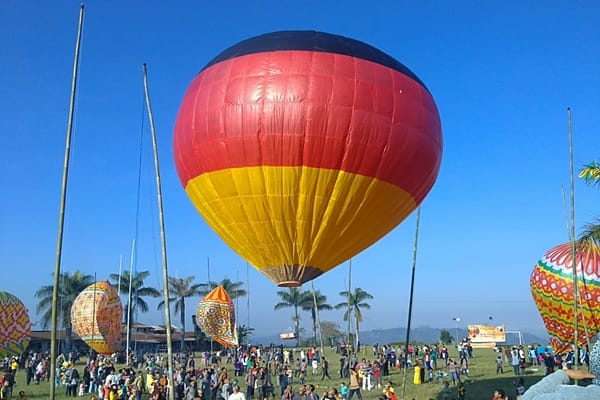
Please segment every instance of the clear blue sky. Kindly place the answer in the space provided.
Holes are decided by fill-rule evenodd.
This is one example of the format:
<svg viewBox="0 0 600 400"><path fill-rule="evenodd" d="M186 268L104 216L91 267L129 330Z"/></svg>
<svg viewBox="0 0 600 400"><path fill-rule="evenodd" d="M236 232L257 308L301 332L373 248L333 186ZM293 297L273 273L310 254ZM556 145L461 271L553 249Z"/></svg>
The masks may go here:
<svg viewBox="0 0 600 400"><path fill-rule="evenodd" d="M207 256L211 262L211 279L246 279L246 264L209 229L188 200L177 178L172 157L172 130L182 96L196 73L221 50L251 36L277 30L304 29L325 31L362 40L392 55L414 71L434 94L442 119L444 139L443 161L438 181L423 204L412 324L454 328L453 316L461 317L461 324L486 322L489 316L511 330L544 330L529 291L529 278L534 265L546 250L568 240L560 186L569 187L567 107L572 106L576 167L600 157L600 6L597 1L495 2L467 1L428 2L360 1L241 1L237 2L91 1L87 4L72 152L62 271L82 270L103 279L118 271L120 255L127 269L135 230L140 132L144 138L137 269L152 272L147 284L161 287L160 245L150 144L146 122L142 127L142 63L147 63L160 150L170 275L207 280ZM14 293L25 302L36 322L34 290L53 281L60 189L72 65L79 1L33 2L7 0L0 2L0 97L1 167L0 227L1 289ZM393 232L353 259L353 284L375 295L361 329L406 326L415 218L413 214ZM273 310L278 288L252 268L250 272L251 324L258 334L277 333L290 327L291 312ZM599 209L600 192L577 181L576 188L577 229L593 220ZM343 265L314 281L333 304L343 301L338 293L346 288L348 265ZM154 311L142 317L143 322L162 323L162 313ZM247 323L246 299L239 303L240 323ZM339 312L328 312L320 318L342 323ZM190 312L195 309L196 299L187 302ZM308 328L309 315L304 314L302 325Z"/></svg>

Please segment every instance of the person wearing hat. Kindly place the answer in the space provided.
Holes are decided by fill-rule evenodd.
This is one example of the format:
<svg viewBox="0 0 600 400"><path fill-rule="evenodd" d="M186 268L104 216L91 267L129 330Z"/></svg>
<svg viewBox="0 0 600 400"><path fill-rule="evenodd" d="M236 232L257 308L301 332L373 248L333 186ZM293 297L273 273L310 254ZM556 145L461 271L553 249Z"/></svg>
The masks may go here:
<svg viewBox="0 0 600 400"><path fill-rule="evenodd" d="M589 355L589 372L584 370L564 369L560 369L548 375L527 390L522 396L521 400L561 400L565 399L590 400L596 400L600 399L600 335L598 335L596 343ZM592 383L586 386L569 385L571 379L576 380L587 380L591 379Z"/></svg>

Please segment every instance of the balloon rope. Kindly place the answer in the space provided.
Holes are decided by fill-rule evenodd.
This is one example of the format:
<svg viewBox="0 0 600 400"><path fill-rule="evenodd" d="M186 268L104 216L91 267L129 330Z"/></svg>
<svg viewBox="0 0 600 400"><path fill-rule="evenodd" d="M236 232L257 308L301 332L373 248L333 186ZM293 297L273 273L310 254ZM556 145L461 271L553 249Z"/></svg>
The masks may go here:
<svg viewBox="0 0 600 400"><path fill-rule="evenodd" d="M412 314L413 298L415 277L417 256L418 242L419 229L420 219L420 206L417 210L415 235L413 252L412 269L409 302L408 316L406 336L405 349L405 358L409 357L408 356L408 350L410 338L410 334ZM404 372L403 381L402 398L405 398L406 389L407 373L407 365L403 365Z"/></svg>

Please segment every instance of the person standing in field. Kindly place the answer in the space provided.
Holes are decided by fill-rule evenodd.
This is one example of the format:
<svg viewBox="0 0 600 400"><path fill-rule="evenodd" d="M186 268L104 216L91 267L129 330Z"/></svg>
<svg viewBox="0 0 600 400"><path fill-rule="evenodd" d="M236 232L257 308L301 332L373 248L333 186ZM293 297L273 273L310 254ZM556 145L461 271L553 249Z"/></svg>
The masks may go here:
<svg viewBox="0 0 600 400"><path fill-rule="evenodd" d="M457 370L457 366L453 359L449 359L448 362L447 366L450 377L453 385L458 384L460 381Z"/></svg>
<svg viewBox="0 0 600 400"><path fill-rule="evenodd" d="M228 400L246 400L244 393L240 392L240 388L239 385L235 384L232 387L232 393L229 395Z"/></svg>
<svg viewBox="0 0 600 400"><path fill-rule="evenodd" d="M498 355L497 359L496 360L496 374L502 374L503 372L503 360L502 355Z"/></svg>
<svg viewBox="0 0 600 400"><path fill-rule="evenodd" d="M356 394L359 400L362 400L362 395L360 389L360 384L358 374L355 368L351 369L350 370L350 374L349 389L348 400L351 400L355 394Z"/></svg>
<svg viewBox="0 0 600 400"><path fill-rule="evenodd" d="M331 380L331 378L328 371L329 364L325 357L323 355L322 360L322 376L321 380L323 380L326 378Z"/></svg>

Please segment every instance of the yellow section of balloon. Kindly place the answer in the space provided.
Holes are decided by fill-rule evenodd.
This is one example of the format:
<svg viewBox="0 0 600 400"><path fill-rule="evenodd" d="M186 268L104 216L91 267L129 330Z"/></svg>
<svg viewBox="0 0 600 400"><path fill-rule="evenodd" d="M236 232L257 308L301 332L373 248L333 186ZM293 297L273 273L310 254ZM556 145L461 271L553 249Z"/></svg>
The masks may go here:
<svg viewBox="0 0 600 400"><path fill-rule="evenodd" d="M186 191L193 203L212 229L216 231L230 247L264 274L281 286L297 286L335 267L372 244L395 227L415 209L416 203L410 194L396 186L374 178L337 170L305 167L260 167L234 168L203 174L189 181Z"/></svg>
<svg viewBox="0 0 600 400"><path fill-rule="evenodd" d="M71 317L74 331L79 335L82 340L98 353L103 354L110 354L115 352L121 350L122 340L122 308L121 301L115 289L106 281L101 281L87 287L78 295L73 304L71 311Z"/></svg>

